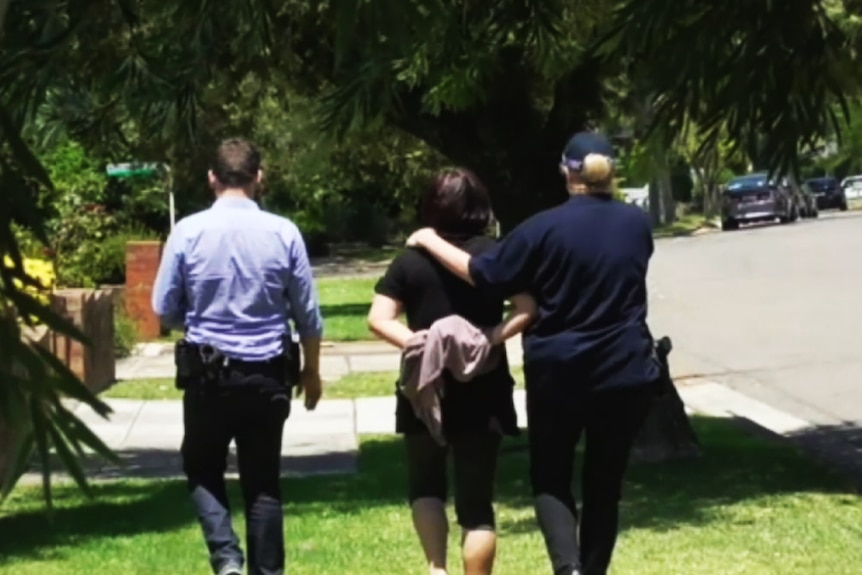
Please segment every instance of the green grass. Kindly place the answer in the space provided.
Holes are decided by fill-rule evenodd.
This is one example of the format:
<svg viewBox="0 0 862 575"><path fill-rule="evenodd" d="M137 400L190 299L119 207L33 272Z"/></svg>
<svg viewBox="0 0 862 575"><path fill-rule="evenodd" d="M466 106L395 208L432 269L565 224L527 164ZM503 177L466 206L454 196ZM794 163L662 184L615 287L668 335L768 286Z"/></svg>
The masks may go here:
<svg viewBox="0 0 862 575"><path fill-rule="evenodd" d="M121 381L115 384L99 395L103 398L124 399L157 400L178 400L182 398L182 392L176 389L174 379L170 378L168 379L148 379Z"/></svg>
<svg viewBox="0 0 862 575"><path fill-rule="evenodd" d="M353 399L365 397L381 397L393 395L398 377L398 373L390 372L371 372L367 373L357 373L348 375L334 382L324 384L324 399Z"/></svg>
<svg viewBox="0 0 862 575"><path fill-rule="evenodd" d="M316 281L319 292L321 311L324 321L324 339L332 341L357 341L368 340L373 338L367 326L366 319L374 292L374 287L378 278L364 278L321 278Z"/></svg>
<svg viewBox="0 0 862 575"><path fill-rule="evenodd" d="M370 372L351 374L340 379L336 382L328 382L324 384L324 399L353 399L365 397L379 397L392 395L398 375L396 372ZM101 394L102 398L156 400L174 400L181 399L182 392L174 388L174 379L144 379L119 382ZM523 385L523 372L521 368L513 368L512 372L519 387Z"/></svg>
<svg viewBox="0 0 862 575"><path fill-rule="evenodd" d="M862 501L836 477L788 448L746 434L728 420L696 418L695 423L707 454L700 460L631 468L622 509L621 533L612 575L783 575L793 573L812 575L857 575L862 561ZM43 513L38 489L17 489L0 513L0 575L60 575L181 573L189 575L208 574L205 552L185 487L180 481L125 481L97 484L94 500L87 500L71 487L58 487L53 524ZM292 575L349 574L356 575L399 575L424 572L423 560L404 500L406 490L403 451L398 439L364 438L361 447L359 476L322 476L284 481L288 570ZM534 521L527 482L526 456L520 439L508 443L499 469L497 502L500 539L496 575L544 575L550 571L540 535ZM462 573L457 556L458 529L452 528L451 573ZM242 538L244 526L241 514L235 510L235 524ZM238 486L231 482L231 493L238 504Z"/></svg>

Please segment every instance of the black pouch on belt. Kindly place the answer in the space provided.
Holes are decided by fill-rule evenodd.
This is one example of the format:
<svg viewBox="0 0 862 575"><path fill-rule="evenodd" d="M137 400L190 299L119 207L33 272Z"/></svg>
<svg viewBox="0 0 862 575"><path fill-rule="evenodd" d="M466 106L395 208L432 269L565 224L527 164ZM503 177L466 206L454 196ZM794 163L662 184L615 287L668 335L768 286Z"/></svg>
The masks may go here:
<svg viewBox="0 0 862 575"><path fill-rule="evenodd" d="M204 367L197 344L192 344L181 338L175 345L175 358L176 374L175 385L177 389L184 390L192 386L201 379L204 373Z"/></svg>

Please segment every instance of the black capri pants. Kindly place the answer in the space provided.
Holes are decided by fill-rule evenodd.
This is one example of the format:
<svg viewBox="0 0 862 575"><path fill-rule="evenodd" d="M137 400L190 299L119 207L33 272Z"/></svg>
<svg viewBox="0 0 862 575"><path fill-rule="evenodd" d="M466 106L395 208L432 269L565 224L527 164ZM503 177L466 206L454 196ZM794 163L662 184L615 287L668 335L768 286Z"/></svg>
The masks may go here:
<svg viewBox="0 0 862 575"><path fill-rule="evenodd" d="M411 434L405 436L408 462L409 497L411 504L418 499L431 498L446 501L448 497L447 465L448 455L452 454L454 470L455 508L458 523L464 530L484 530L493 531L495 527L495 515L493 506L495 478L502 436L493 430L486 432L468 433L447 439L449 445L441 446L428 434Z"/></svg>

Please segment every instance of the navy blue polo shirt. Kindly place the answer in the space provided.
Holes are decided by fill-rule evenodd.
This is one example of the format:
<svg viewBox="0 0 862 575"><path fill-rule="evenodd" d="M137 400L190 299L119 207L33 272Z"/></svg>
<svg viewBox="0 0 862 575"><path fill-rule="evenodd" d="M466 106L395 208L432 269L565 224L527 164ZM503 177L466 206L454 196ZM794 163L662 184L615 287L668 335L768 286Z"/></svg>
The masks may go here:
<svg viewBox="0 0 862 575"><path fill-rule="evenodd" d="M647 270L653 247L652 230L647 216L640 208L614 200L608 196L576 195L560 206L538 214L524 222L492 249L470 259L470 274L476 286L504 299L519 293L529 293L537 299L539 316L524 335L524 361L529 386L532 373L542 380L552 379L554 385L576 386L596 390L652 383L659 377L659 366L654 356L652 336L647 325Z"/></svg>

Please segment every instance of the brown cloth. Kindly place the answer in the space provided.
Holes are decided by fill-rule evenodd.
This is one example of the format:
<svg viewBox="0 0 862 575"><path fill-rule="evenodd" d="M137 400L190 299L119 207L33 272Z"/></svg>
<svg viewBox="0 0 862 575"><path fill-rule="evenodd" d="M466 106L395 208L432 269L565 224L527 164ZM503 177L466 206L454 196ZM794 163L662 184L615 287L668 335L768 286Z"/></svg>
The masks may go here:
<svg viewBox="0 0 862 575"><path fill-rule="evenodd" d="M411 403L418 418L424 422L431 434L440 445L445 445L443 434L440 398L444 396L444 374L447 370L458 382L467 382L494 369L502 358L502 346L493 346L490 340L490 331L480 329L462 317L451 315L436 321L429 329L416 332L408 342L402 355L401 375L399 385L402 393Z"/></svg>

